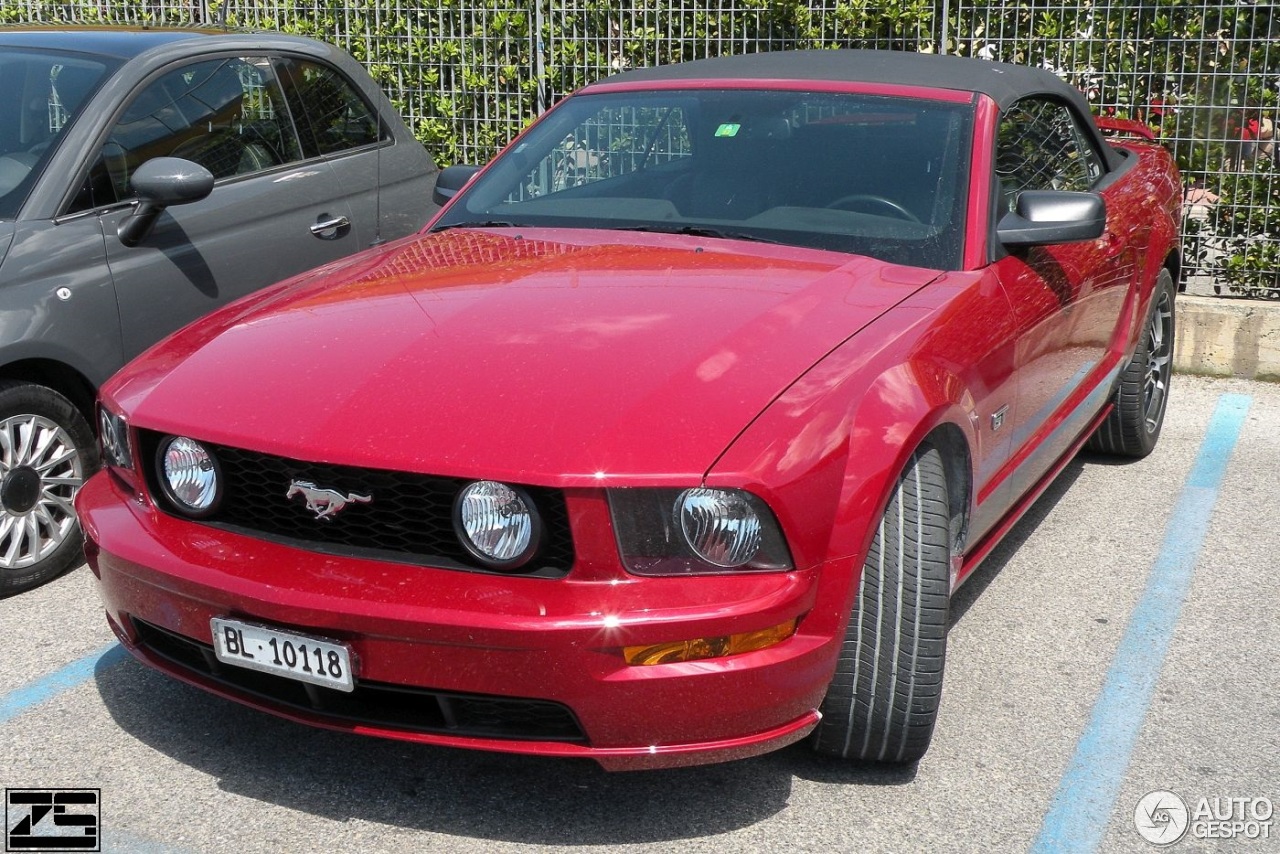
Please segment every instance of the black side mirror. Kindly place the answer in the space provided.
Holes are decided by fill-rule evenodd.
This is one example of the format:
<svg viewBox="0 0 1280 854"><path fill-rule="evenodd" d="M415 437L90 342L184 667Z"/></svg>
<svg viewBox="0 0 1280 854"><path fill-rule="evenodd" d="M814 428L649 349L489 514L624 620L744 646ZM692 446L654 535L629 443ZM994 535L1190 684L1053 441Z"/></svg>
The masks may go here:
<svg viewBox="0 0 1280 854"><path fill-rule="evenodd" d="M997 225L997 238L1007 247L1034 246L1088 241L1101 237L1105 230L1106 208L1102 197L1094 193L1059 191L1038 191L1026 190L1018 195L1015 210L1005 215Z"/></svg>
<svg viewBox="0 0 1280 854"><path fill-rule="evenodd" d="M433 194L433 201L439 205L443 205L455 195L480 171L481 167L469 165L454 165L445 168L439 172Z"/></svg>
<svg viewBox="0 0 1280 854"><path fill-rule="evenodd" d="M170 157L158 157L147 161L138 168L130 180L130 188L140 201L133 213L122 221L118 229L118 237L125 246L135 246L143 240L150 231L159 215L168 206L195 202L209 196L214 184L214 177L206 168L188 160Z"/></svg>

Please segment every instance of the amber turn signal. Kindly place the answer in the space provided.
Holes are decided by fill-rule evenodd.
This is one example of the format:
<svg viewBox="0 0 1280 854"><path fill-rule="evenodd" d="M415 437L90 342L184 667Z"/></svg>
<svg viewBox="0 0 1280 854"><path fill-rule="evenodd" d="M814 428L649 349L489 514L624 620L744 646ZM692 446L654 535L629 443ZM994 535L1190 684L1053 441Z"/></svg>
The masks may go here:
<svg viewBox="0 0 1280 854"><path fill-rule="evenodd" d="M700 660L739 654L764 649L782 642L795 634L799 618L766 629L726 636L702 638L656 644L623 647L623 656L627 663L633 665L652 665Z"/></svg>

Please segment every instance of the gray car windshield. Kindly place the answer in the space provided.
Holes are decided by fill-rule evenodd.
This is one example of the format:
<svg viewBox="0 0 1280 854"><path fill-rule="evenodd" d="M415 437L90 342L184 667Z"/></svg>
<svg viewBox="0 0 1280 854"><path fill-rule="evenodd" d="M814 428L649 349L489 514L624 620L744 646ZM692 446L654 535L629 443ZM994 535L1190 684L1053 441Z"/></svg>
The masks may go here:
<svg viewBox="0 0 1280 854"><path fill-rule="evenodd" d="M890 262L940 269L960 267L972 120L971 105L912 98L782 90L692 89L637 93L602 93L571 97L504 152L444 216L436 227L540 226L665 232L761 241L861 254Z"/></svg>
<svg viewBox="0 0 1280 854"><path fill-rule="evenodd" d="M0 48L0 147L0 219L13 219L65 129L109 70L106 62L76 54L64 54Z"/></svg>

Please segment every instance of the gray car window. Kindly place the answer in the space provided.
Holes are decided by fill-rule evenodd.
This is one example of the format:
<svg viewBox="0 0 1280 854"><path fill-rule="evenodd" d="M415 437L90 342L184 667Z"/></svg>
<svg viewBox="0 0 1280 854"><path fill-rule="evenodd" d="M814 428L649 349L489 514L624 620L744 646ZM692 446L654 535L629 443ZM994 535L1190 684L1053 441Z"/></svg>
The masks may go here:
<svg viewBox="0 0 1280 854"><path fill-rule="evenodd" d="M380 137L376 112L349 81L335 69L317 62L294 58L280 58L276 63L289 105L295 116L304 151L307 157L330 155L377 142Z"/></svg>
<svg viewBox="0 0 1280 854"><path fill-rule="evenodd" d="M143 162L158 156L180 157L203 165L218 179L237 177L302 159L301 148L273 70L266 59L237 57L202 61L171 71L146 86L133 100L112 129L73 209L84 209L129 199L128 178Z"/></svg>
<svg viewBox="0 0 1280 854"><path fill-rule="evenodd" d="M999 126L996 155L996 169L1000 182L1003 205L1011 211L1021 190L1054 190L1089 191L1102 175L1102 159L1065 104L1051 99L1029 98L1019 102L1002 115Z"/></svg>
<svg viewBox="0 0 1280 854"><path fill-rule="evenodd" d="M108 67L104 62L54 53L0 50L0 161L0 218L11 218L15 214L47 157L84 102L105 76Z"/></svg>

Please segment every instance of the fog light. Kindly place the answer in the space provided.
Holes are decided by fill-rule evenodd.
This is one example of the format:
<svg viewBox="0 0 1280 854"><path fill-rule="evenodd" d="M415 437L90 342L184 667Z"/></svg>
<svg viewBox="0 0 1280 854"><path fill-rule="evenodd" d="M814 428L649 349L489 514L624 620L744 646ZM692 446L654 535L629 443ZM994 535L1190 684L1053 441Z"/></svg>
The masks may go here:
<svg viewBox="0 0 1280 854"><path fill-rule="evenodd" d="M657 644L629 646L623 648L623 656L627 663L633 665L652 665L691 661L741 654L771 647L791 637L796 631L799 619L793 619L771 628L726 636L711 637Z"/></svg>
<svg viewBox="0 0 1280 854"><path fill-rule="evenodd" d="M221 487L218 466L212 454L201 443L186 437L171 437L160 445L159 454L160 482L165 495L178 510L188 515L199 516L207 515L215 510L220 497Z"/></svg>
<svg viewBox="0 0 1280 854"><path fill-rule="evenodd" d="M455 502L454 519L460 540L466 549L484 565L497 569L515 569L530 560L537 548L540 523L531 500L517 488L493 481L481 481L470 484L460 492Z"/></svg>

